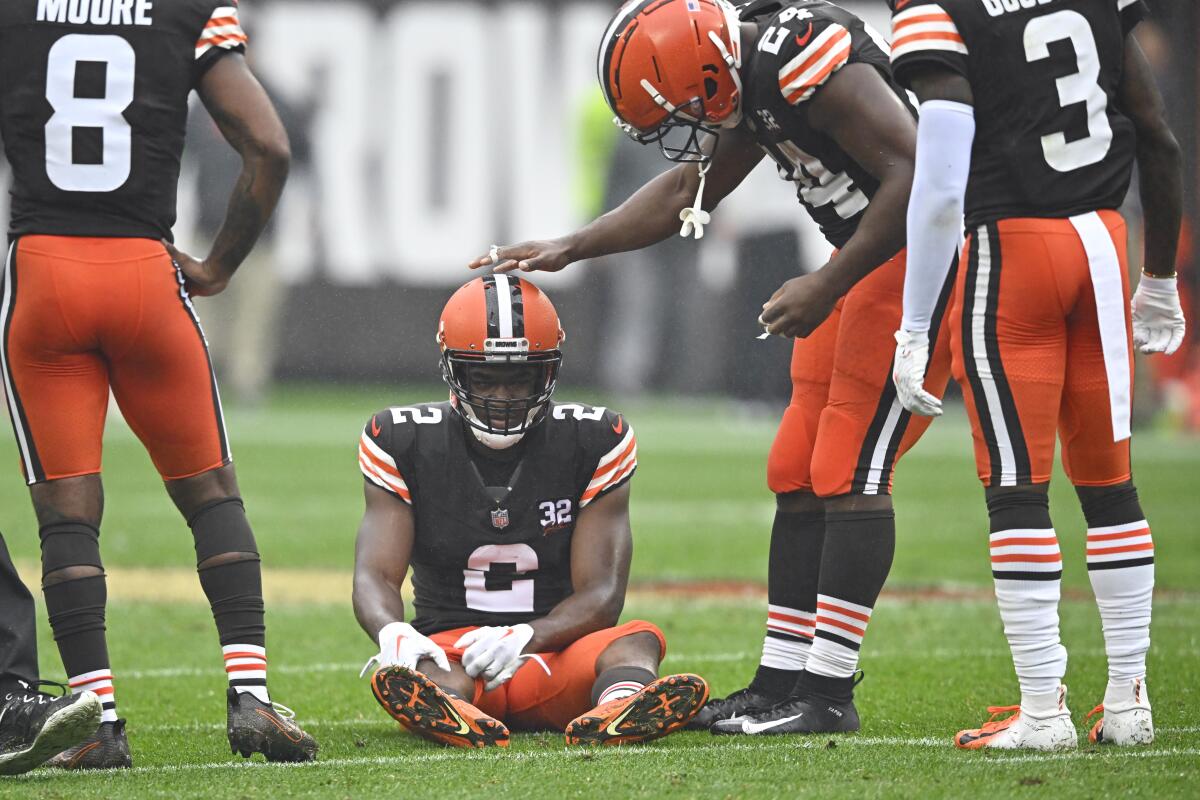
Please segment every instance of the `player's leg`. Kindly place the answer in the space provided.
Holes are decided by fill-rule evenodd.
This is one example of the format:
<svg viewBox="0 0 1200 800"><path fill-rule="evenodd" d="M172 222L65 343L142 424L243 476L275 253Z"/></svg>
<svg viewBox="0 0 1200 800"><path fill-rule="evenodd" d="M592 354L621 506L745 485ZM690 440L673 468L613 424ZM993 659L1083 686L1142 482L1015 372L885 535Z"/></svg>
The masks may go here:
<svg viewBox="0 0 1200 800"><path fill-rule="evenodd" d="M1076 746L1076 734L1065 705L1065 690L1061 684L1068 658L1060 639L1058 610L1062 567L1060 548L1050 517L1047 494L1066 361L1066 315L1076 302L1081 265L1078 242L1066 220L1008 220L978 228L968 240L969 260L956 297L961 298L954 340L956 374L962 385L973 430L978 471L984 484L990 523L990 555L997 601L1021 691L1021 701L1010 717L959 733L954 741L961 747L1057 749Z"/></svg>
<svg viewBox="0 0 1200 800"><path fill-rule="evenodd" d="M38 520L42 547L43 591L50 620L73 694L89 692L102 698L104 724L96 736L100 746L88 748L83 758L55 758L53 765L84 768L129 766L130 759L122 722L118 720L105 633L106 587L98 540L103 504L100 470L101 442L108 397L107 368L97 351L104 313L92 299L112 295L114 287L90 263L80 260L81 242L61 237L25 237L11 246L5 265L1 317L4 344L0 349L7 399L23 467Z"/></svg>
<svg viewBox="0 0 1200 800"><path fill-rule="evenodd" d="M146 447L171 496L193 532L200 580L213 612L229 682L227 698L230 747L246 756L259 751L272 761L309 760L315 755L316 743L273 705L267 690L267 663L260 563L256 543L240 497L227 443L218 391L200 325L182 288L182 280L161 245L152 244L127 266L139 277L141 310L138 327L130 329L120 345L109 350L112 390L128 424Z"/></svg>
<svg viewBox="0 0 1200 800"><path fill-rule="evenodd" d="M709 701L688 727L705 730L715 723L769 707L789 695L806 662L812 639L818 576L825 531L824 504L812 491L811 462L821 411L827 401L841 305L809 338L794 341L790 370L793 387L792 398L782 418L769 454L767 473L769 487L776 493L776 510L771 532L768 568L768 612L760 662L753 679L747 687L722 698Z"/></svg>
<svg viewBox="0 0 1200 800"><path fill-rule="evenodd" d="M1089 734L1092 741L1120 744L1145 744L1154 740L1153 723L1145 682L1154 577L1154 544L1131 476L1129 431L1133 368L1129 313L1129 292L1125 253L1126 230L1122 219L1113 211L1079 217L1075 221L1091 265L1090 291L1083 292L1068 322L1067 370L1060 426L1063 466L1078 495L1087 524L1087 570L1100 613L1108 659L1108 682L1102 704L1092 713L1104 712Z"/></svg>
<svg viewBox="0 0 1200 800"><path fill-rule="evenodd" d="M442 670L434 661L426 659L419 662L416 669L398 666L378 670L372 677L372 691L380 706L407 730L416 735L441 744L465 748L509 745L509 730L501 720L506 716L508 687L504 685L486 693L483 679L470 677L461 664L462 651L454 647L454 643L474 628L460 628L433 634L430 638L446 652L450 670Z"/></svg>

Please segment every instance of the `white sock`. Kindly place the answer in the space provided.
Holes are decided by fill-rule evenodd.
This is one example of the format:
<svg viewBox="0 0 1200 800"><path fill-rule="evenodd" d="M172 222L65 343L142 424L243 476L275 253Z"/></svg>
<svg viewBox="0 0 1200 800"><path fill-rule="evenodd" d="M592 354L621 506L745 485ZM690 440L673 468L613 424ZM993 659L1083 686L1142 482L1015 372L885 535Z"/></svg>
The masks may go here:
<svg viewBox="0 0 1200 800"><path fill-rule="evenodd" d="M264 703L271 703L266 685L267 663L264 647L244 644L231 644L222 647L224 662L230 685L239 693L249 693Z"/></svg>
<svg viewBox="0 0 1200 800"><path fill-rule="evenodd" d="M857 668L861 643L866 631L872 611L872 608L824 595L818 594L815 622L815 635L806 666L807 671L822 676L838 678L850 678Z"/></svg>
<svg viewBox="0 0 1200 800"><path fill-rule="evenodd" d="M1001 530L990 534L991 560L997 601L1021 690L1023 707L1028 696L1034 707L1041 705L1040 698L1057 693L1066 670L1067 654L1060 640L1058 606L1060 600L1062 563L1060 550L1053 528Z"/></svg>
<svg viewBox="0 0 1200 800"><path fill-rule="evenodd" d="M646 685L639 682L630 680L623 680L615 683L604 690L600 695L598 699L597 706L602 705L607 702L620 699L631 696L641 690Z"/></svg>
<svg viewBox="0 0 1200 800"><path fill-rule="evenodd" d="M815 613L774 605L769 605L766 625L767 631L763 645L760 665L775 669L794 671L803 670L807 664L815 628Z"/></svg>
<svg viewBox="0 0 1200 800"><path fill-rule="evenodd" d="M101 722L115 722L118 718L116 712L115 692L113 685L112 672L108 669L101 669L69 677L68 684L72 694L79 694L86 690L92 692L98 696L102 705Z"/></svg>
<svg viewBox="0 0 1200 800"><path fill-rule="evenodd" d="M1146 672L1146 656L1150 643L1150 628L1154 580L1153 545L1150 528L1144 519L1133 523L1093 528L1089 528L1087 536L1087 557L1088 573L1102 621L1111 684L1127 684L1133 680L1144 677Z"/></svg>

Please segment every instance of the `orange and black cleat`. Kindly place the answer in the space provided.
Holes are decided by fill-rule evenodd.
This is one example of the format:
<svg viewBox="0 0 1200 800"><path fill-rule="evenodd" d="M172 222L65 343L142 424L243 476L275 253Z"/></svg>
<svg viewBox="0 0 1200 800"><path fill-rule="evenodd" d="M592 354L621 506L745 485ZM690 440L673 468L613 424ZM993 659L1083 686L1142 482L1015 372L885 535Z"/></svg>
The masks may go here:
<svg viewBox="0 0 1200 800"><path fill-rule="evenodd" d="M704 679L694 674L678 674L659 678L632 695L605 703L578 717L567 725L565 732L567 745L612 745L629 744L657 739L685 726L704 705L708 698L709 688Z"/></svg>
<svg viewBox="0 0 1200 800"><path fill-rule="evenodd" d="M394 666L376 671L371 680L373 694L382 707L407 730L429 740L451 746L467 748L481 748L491 746L507 747L509 743L509 731L503 723L490 717L471 704L447 693L422 673L402 666Z"/></svg>

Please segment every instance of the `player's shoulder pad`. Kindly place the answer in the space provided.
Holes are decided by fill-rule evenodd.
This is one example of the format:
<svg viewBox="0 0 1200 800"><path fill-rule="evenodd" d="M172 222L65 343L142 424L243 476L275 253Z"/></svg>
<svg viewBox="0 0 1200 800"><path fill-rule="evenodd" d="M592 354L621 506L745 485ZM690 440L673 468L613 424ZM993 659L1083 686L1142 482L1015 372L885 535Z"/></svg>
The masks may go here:
<svg viewBox="0 0 1200 800"><path fill-rule="evenodd" d="M411 502L411 495L405 475L413 461L412 455L416 445L418 429L422 425L442 425L450 414L445 404L427 403L418 405L389 407L373 414L364 427L359 443L359 467L367 480L399 497L406 502Z"/></svg>
<svg viewBox="0 0 1200 800"><path fill-rule="evenodd" d="M799 3L785 3L783 8L766 22L757 44L761 56L772 56L777 67L776 76L782 96L790 105L799 105L810 99L818 89L851 60L853 52L853 38L851 29L858 20L852 14L829 3L818 0Z"/></svg>
<svg viewBox="0 0 1200 800"><path fill-rule="evenodd" d="M586 468L587 483L578 504L582 509L599 497L617 488L630 480L637 466L637 438L630 421L620 412L603 407L594 407L575 404L563 404L555 407L554 411L562 418L573 418L577 427L579 452Z"/></svg>
<svg viewBox="0 0 1200 800"><path fill-rule="evenodd" d="M976 17L983 12L983 6L978 3L971 5L961 0L911 0L897 3L892 17L891 58L896 78L905 85L909 67L918 64L926 64L940 66L966 76L968 72L969 33L977 23Z"/></svg>

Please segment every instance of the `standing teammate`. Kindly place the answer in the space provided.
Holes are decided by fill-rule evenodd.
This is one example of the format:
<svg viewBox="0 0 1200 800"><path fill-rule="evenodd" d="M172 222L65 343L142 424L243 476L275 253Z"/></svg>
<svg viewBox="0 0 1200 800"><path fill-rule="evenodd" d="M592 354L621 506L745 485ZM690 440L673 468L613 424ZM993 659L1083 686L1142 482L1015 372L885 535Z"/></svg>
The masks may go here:
<svg viewBox="0 0 1200 800"><path fill-rule="evenodd" d="M98 543L103 504L100 474L102 433L110 388L128 423L146 447L171 497L193 531L201 583L212 607L229 676L227 736L235 753L262 752L270 760L310 760L316 743L272 706L266 687L265 637L259 558L239 494L206 345L189 296L218 294L253 246L283 190L288 164L287 138L266 95L242 60L245 41L235 5L213 0L170 0L81 4L62 0L12 0L0 8L0 123L14 176L10 237L0 308L3 379L21 460L40 528L44 594L49 617L73 691L91 690L103 700L102 724L92 740L61 754L50 763L64 768L127 767L132 761L116 699L104 631L106 587ZM227 217L207 260L194 260L170 246L189 94L194 88L244 162L231 198Z"/></svg>
<svg viewBox="0 0 1200 800"><path fill-rule="evenodd" d="M1163 118L1162 101L1131 30L1147 12L1141 0L1060 0L1031 3L967 0L914 3L894 2L893 61L897 75L922 100L917 173L909 214L910 264L896 363L896 383L908 409L940 414L940 403L920 388L925 356L921 347L944 271L942 259L956 248L964 203L969 236L957 285L953 329L954 366L972 422L979 475L986 488L994 588L1020 685L1021 702L1008 717L956 735L959 748L1074 748L1078 737L1065 703L1066 651L1060 642L1058 611L1062 560L1048 510L1047 492L1057 432L1066 474L1075 486L1087 523L1087 563L1104 630L1110 680L1090 740L1123 745L1152 742L1153 726L1145 679L1154 573L1152 538L1130 474L1131 341L1147 353L1175 351L1186 329L1172 273L1182 213L1179 149ZM1132 301L1132 339L1124 222L1115 210L1125 197L1135 159L1146 218L1145 270Z"/></svg>
<svg viewBox="0 0 1200 800"><path fill-rule="evenodd" d="M442 373L451 391L451 401L388 409L371 417L359 442L359 466L365 477L365 509L356 544L354 609L362 627L380 646L372 687L379 703L406 728L426 738L459 747L508 746L508 726L565 731L568 744L622 744L658 738L684 725L706 701L708 686L696 675L655 676L667 644L653 624L636 620L617 626L626 591L632 550L628 502L638 456L634 431L625 417L601 407L552 403L564 336L551 301L528 281L501 275L473 280L454 293L441 315L437 338L442 351ZM412 564L415 618L407 624L400 589Z"/></svg>
<svg viewBox="0 0 1200 800"><path fill-rule="evenodd" d="M761 318L771 333L798 338L792 360L793 397L780 426L768 461L768 483L778 499L771 539L767 630L760 666L750 687L709 705L696 719L720 732L772 733L858 730L859 720L852 701L859 651L875 603L891 566L895 542L894 513L890 494L894 461L914 443L928 424L902 411L889 378L893 351L892 334L900 318L904 269L904 213L910 192L915 138L914 112L893 80L885 47L858 18L823 0L748 3L739 12L722 0L638 0L622 5L603 36L598 60L600 83L622 127L641 143L658 142L667 158L683 163L649 182L620 207L567 237L497 249L472 267L496 263L498 270L559 270L574 261L640 248L670 237L684 220L683 234L701 235L710 211L768 154L777 164L782 178L795 182L798 198L837 251L822 269L786 282L765 305ZM942 336L930 373L931 386L944 386L949 374L949 347Z"/></svg>

